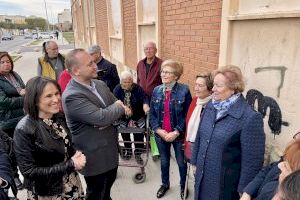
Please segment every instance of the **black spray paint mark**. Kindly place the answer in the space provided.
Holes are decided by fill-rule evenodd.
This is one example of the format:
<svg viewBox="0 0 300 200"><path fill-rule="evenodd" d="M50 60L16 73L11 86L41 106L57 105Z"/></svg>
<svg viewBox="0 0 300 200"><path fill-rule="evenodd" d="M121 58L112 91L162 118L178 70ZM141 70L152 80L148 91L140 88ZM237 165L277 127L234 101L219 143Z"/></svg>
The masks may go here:
<svg viewBox="0 0 300 200"><path fill-rule="evenodd" d="M255 69L255 73L258 73L263 71L267 71L276 70L280 72L280 76L281 80L280 81L280 85L278 86L277 93L277 97L280 97L280 91L283 86L285 77L285 73L287 69L285 66L269 66L267 67L259 67Z"/></svg>
<svg viewBox="0 0 300 200"><path fill-rule="evenodd" d="M250 89L247 93L246 98L246 100L250 106L254 109L254 105L257 99L258 110L265 118L268 107L270 109L269 116L268 124L271 130L274 135L279 135L281 132L281 127L282 125L286 126L290 126L288 122L282 121L282 115L281 110L276 100L271 97L265 96L259 91L254 89Z"/></svg>

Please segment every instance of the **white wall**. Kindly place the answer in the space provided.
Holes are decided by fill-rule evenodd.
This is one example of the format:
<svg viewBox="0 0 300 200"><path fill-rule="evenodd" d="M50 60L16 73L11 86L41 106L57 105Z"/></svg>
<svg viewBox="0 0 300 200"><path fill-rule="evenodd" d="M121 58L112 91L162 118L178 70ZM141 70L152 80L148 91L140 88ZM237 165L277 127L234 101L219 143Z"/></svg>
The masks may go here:
<svg viewBox="0 0 300 200"><path fill-rule="evenodd" d="M289 1L244 0L246 1L240 1L236 15L231 17L229 13L223 13L223 20L232 19L227 21L228 26L224 26L221 32L226 38L222 40L225 44L221 45L221 55L227 55L220 59L220 63L225 64L231 64L239 66L243 72L246 79L247 86L245 94L250 89L255 89L261 92L265 96L273 98L279 106L282 114L282 121L288 122L289 126L281 126L281 133L274 137L268 124L270 108L268 109L266 117L264 118L265 124L265 131L267 139L267 158L270 154L270 160L276 160L282 153L287 144L292 140L292 136L296 131L300 130L300 68L300 17L298 17L300 11L295 11L296 8L300 8L299 1L287 0ZM266 5L266 2L272 10L260 9L262 5ZM273 14L269 16L267 12L273 12L273 10L281 14L277 16ZM262 16L253 19L252 13L258 13ZM292 18L286 16L291 12L295 13ZM238 19L240 14L244 15L242 19Z"/></svg>

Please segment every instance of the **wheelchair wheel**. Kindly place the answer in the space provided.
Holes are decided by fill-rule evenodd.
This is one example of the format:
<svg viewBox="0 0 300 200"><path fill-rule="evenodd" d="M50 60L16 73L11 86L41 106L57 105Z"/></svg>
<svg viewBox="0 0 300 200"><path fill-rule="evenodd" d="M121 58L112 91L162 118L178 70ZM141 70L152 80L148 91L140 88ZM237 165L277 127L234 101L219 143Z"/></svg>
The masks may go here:
<svg viewBox="0 0 300 200"><path fill-rule="evenodd" d="M141 173L136 173L133 178L134 183L138 184L143 183L146 179L146 173L144 172L139 172Z"/></svg>

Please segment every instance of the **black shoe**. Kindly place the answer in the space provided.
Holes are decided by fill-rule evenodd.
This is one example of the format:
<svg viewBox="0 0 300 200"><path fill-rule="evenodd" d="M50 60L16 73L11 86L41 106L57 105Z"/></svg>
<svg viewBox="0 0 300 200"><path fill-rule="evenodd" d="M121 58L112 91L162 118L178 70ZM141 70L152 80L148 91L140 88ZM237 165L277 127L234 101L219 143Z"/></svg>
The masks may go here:
<svg viewBox="0 0 300 200"><path fill-rule="evenodd" d="M22 183L20 179L17 177L13 179L15 180L14 181L18 190L22 190L24 188Z"/></svg>
<svg viewBox="0 0 300 200"><path fill-rule="evenodd" d="M169 190L169 187L167 187L163 185L161 185L161 186L157 192L157 198L159 198L163 197L168 190Z"/></svg>
<svg viewBox="0 0 300 200"><path fill-rule="evenodd" d="M183 190L182 188L180 193L181 199L184 199L184 189ZM185 199L187 199L189 195L189 191L187 188L186 194L186 198Z"/></svg>
<svg viewBox="0 0 300 200"><path fill-rule="evenodd" d="M121 149L121 153L120 154L122 159L129 160L131 159L132 155L132 150L126 149L122 148L124 149Z"/></svg>
<svg viewBox="0 0 300 200"><path fill-rule="evenodd" d="M138 164L140 165L144 165L144 162L141 156L141 154L135 154L135 158Z"/></svg>

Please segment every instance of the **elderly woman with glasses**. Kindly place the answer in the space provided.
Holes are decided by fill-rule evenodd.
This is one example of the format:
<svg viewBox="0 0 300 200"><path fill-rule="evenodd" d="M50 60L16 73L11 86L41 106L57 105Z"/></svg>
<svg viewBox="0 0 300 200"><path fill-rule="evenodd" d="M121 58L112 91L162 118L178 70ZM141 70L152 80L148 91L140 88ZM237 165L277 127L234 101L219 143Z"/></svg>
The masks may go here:
<svg viewBox="0 0 300 200"><path fill-rule="evenodd" d="M184 160L184 153L183 148L185 128L185 120L187 111L192 99L188 86L177 82L183 73L183 66L174 60L167 60L162 63L161 70L161 78L163 84L156 87L153 92L150 107L150 123L155 133L155 137L161 158L161 178L162 184L157 193L157 198L163 197L170 187L169 177L170 157L170 151L171 145L173 146L177 163L179 168L181 193L180 194L181 198L183 198L187 170L187 166Z"/></svg>
<svg viewBox="0 0 300 200"><path fill-rule="evenodd" d="M294 141L289 145L287 147L284 152L284 156L278 161L270 164L263 168L254 178L244 189L244 192L240 200L249 200L253 199L258 200L272 200L277 190L279 183L287 176L291 173L295 171L300 169L300 134L298 133L294 135Z"/></svg>
<svg viewBox="0 0 300 200"><path fill-rule="evenodd" d="M15 128L17 124L24 115L23 106L25 91L25 86L21 77L13 70L14 64L11 56L6 52L0 52L0 129L7 134L11 138L13 138ZM17 166L14 155L11 158L14 175L16 184L19 190L23 188L23 187L18 174Z"/></svg>
<svg viewBox="0 0 300 200"><path fill-rule="evenodd" d="M253 178L261 168L264 160L265 138L262 115L251 108L246 101L242 94L244 86L241 70L235 66L228 66L220 68L214 72L213 91L212 101L208 103L202 115L193 149L191 160L191 164L196 166L195 181L195 200L236 200L240 198L239 193L242 193L244 188Z"/></svg>

